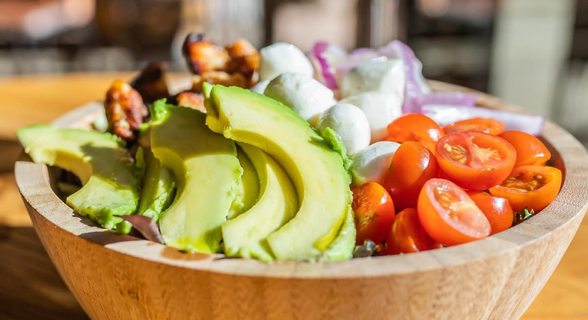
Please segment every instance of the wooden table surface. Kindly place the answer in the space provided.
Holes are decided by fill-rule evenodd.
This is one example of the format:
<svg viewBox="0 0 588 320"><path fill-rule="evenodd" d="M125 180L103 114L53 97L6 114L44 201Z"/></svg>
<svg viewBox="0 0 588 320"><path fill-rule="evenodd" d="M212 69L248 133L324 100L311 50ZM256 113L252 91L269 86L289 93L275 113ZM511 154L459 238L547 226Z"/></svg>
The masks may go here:
<svg viewBox="0 0 588 320"><path fill-rule="evenodd" d="M0 319L88 319L63 283L47 256L34 231L15 185L13 173L9 170L1 171L11 166L0 165L0 255L3 260L0 264ZM102 99L110 83L115 79L129 80L132 74L93 73L95 74L73 74L54 76L33 76L9 78L0 78L0 163L12 163L19 149L14 141L14 132L17 128L34 123L45 123L86 102ZM526 320L571 320L588 319L588 233L588 220L585 220L554 274L536 300L522 318ZM520 272L533 272L533 270L520 270Z"/></svg>

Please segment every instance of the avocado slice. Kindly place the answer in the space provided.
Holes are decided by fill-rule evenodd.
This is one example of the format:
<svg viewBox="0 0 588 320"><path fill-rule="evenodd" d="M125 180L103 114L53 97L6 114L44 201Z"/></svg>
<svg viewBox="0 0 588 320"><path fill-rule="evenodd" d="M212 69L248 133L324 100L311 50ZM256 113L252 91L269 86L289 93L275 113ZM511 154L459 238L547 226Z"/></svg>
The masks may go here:
<svg viewBox="0 0 588 320"><path fill-rule="evenodd" d="M274 260L274 257L267 243L266 237L292 219L298 209L298 202L296 192L288 176L278 163L262 150L258 148L244 144L238 144L251 160L259 178L261 188L260 197L257 203L250 209L234 219L226 222L222 225L223 238L226 255L235 257L250 258L256 258L266 261Z"/></svg>
<svg viewBox="0 0 588 320"><path fill-rule="evenodd" d="M35 125L17 130L17 136L27 153L32 158L34 162L57 166L73 173L79 178L83 186L80 190L67 197L66 202L76 213L88 217L105 228L114 229L116 224L123 221L115 216L134 214L137 207L141 177L141 172L135 168L134 160L122 140L108 133L76 129L61 129L51 125Z"/></svg>
<svg viewBox="0 0 588 320"><path fill-rule="evenodd" d="M210 131L205 124L205 115L198 111L188 108L166 105L164 100L158 100L153 104L152 113L151 144L153 153L163 166L169 168L175 176L177 187L175 199L169 208L161 214L159 221L161 233L166 244L190 252L213 253L221 250L221 224L226 221L231 206L235 198L235 189L243 171L237 157L236 147L234 142Z"/></svg>
<svg viewBox="0 0 588 320"><path fill-rule="evenodd" d="M146 123L141 128L139 134L138 143L143 156L146 168L144 177L142 183L141 194L137 211L137 214L148 216L157 222L161 213L170 206L174 198L176 183L172 172L167 168L161 165L159 159L155 158L151 149L151 123Z"/></svg>
<svg viewBox="0 0 588 320"><path fill-rule="evenodd" d="M299 210L291 221L267 237L268 243L277 259L286 260L310 260L319 258L337 236L345 219L351 210L352 196L349 187L350 180L341 157L307 122L286 106L270 98L239 88L216 85L212 88L207 106L207 124L212 131L222 133L226 138L250 144L263 150L275 159L286 171L295 186L300 203ZM353 246L349 246L349 252L353 251Z"/></svg>
<svg viewBox="0 0 588 320"><path fill-rule="evenodd" d="M237 185L235 192L236 197L231 207L228 217L229 220L234 218L250 209L255 203L259 195L260 182L254 166L249 158L238 145L237 148L237 157L243 170L241 178L237 180Z"/></svg>

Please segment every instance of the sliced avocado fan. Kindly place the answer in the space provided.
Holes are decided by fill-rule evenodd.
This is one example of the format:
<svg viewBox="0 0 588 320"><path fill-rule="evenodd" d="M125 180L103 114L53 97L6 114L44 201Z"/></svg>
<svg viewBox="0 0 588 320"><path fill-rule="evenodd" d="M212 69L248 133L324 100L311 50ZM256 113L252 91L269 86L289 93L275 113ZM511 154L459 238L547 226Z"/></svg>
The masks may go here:
<svg viewBox="0 0 588 320"><path fill-rule="evenodd" d="M223 239L226 255L234 257L251 258L257 258L265 261L269 261L275 258L267 243L267 236L291 220L298 209L298 204L296 192L288 176L275 160L259 148L243 144L238 144L251 160L259 178L261 188L260 197L256 204L250 209L232 220L225 222L222 226Z"/></svg>
<svg viewBox="0 0 588 320"><path fill-rule="evenodd" d="M17 136L27 153L35 162L60 167L75 174L80 180L83 186L80 190L67 197L66 202L77 213L87 217L106 228L113 229L123 220L115 216L132 214L136 211L139 195L140 182L142 173L134 166L134 160L125 146L124 142L111 134L79 129L61 129L51 125L36 125L17 130Z"/></svg>
<svg viewBox="0 0 588 320"><path fill-rule="evenodd" d="M234 200L238 181L243 173L237 155L235 143L209 130L205 124L205 115L198 111L188 108L166 105L164 101L160 100L154 103L152 110L151 147L154 155L162 164L173 172L177 185L176 197L170 207L162 213L159 220L161 233L166 244L189 252L213 253L221 250L221 224L226 221L231 206Z"/></svg>
<svg viewBox="0 0 588 320"><path fill-rule="evenodd" d="M228 217L229 220L235 218L252 207L255 203L259 195L260 182L255 168L248 156L238 145L237 148L237 157L243 170L241 178L237 180L237 185L235 191L235 199L231 207Z"/></svg>
<svg viewBox="0 0 588 320"><path fill-rule="evenodd" d="M350 214L352 196L349 187L349 177L340 155L303 119L288 107L270 98L239 88L216 85L212 89L205 105L207 109L206 123L212 131L223 134L226 138L252 145L263 150L276 160L285 170L294 184L300 203L300 208L293 219L267 237L268 244L277 259L284 260L312 260L320 258L339 234L345 220ZM351 255L353 245L345 249Z"/></svg>

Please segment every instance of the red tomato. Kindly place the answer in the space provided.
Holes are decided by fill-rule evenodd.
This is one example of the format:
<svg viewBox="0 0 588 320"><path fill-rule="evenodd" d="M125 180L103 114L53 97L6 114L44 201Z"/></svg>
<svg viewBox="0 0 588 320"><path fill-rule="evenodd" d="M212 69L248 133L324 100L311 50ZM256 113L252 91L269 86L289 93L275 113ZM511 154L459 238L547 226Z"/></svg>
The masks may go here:
<svg viewBox="0 0 588 320"><path fill-rule="evenodd" d="M487 218L465 191L451 181L442 179L430 179L424 186L419 196L417 209L420 221L428 235L436 241L445 246L450 246L464 243L487 237L491 231L491 226Z"/></svg>
<svg viewBox="0 0 588 320"><path fill-rule="evenodd" d="M421 224L416 209L412 208L407 208L398 213L386 241L387 249L386 254L410 253L428 250L440 247L441 246L428 236Z"/></svg>
<svg viewBox="0 0 588 320"><path fill-rule="evenodd" d="M514 166L516 156L516 152L513 146L503 139L493 135L481 132L473 131L451 133L445 136L438 141L436 147L436 154L438 163L441 170L448 176L450 180L462 187L469 190L485 190L502 182L509 174Z"/></svg>
<svg viewBox="0 0 588 320"><path fill-rule="evenodd" d="M509 142L515 149L517 154L515 164L515 166L530 165L545 165L547 161L551 158L551 153L543 143L539 139L534 136L521 131L507 131L499 135L499 136Z"/></svg>
<svg viewBox="0 0 588 320"><path fill-rule="evenodd" d="M460 131L479 131L484 132L489 134L498 135L503 132L505 127L503 123L497 120L489 118L471 118L473 119L462 120L446 126L443 129L446 135L447 134Z"/></svg>
<svg viewBox="0 0 588 320"><path fill-rule="evenodd" d="M484 214L489 221L491 228L491 235L505 230L512 226L514 214L512 209L507 199L499 197L495 197L485 192L469 192L467 193Z"/></svg>
<svg viewBox="0 0 588 320"><path fill-rule="evenodd" d="M409 141L414 141L419 142L429 149L433 154L435 151L435 144L444 134L443 129L434 121L425 115L419 114L407 114L396 119L387 128L389 134L388 139L399 143L403 143Z"/></svg>
<svg viewBox="0 0 588 320"><path fill-rule="evenodd" d="M497 197L502 197L507 199L514 210L518 212L526 208L530 210L533 209L536 213L542 210L555 199L560 189L562 181L562 174L560 170L556 168L543 166L521 166L515 168L505 180L499 185L494 187L489 190L491 194Z"/></svg>
<svg viewBox="0 0 588 320"><path fill-rule="evenodd" d="M356 242L357 245L362 245L365 240L371 240L377 244L382 243L385 239L390 229L395 217L395 210L393 202L387 191L381 186L374 182L369 182L352 190L353 196L352 208L355 214L355 222L357 231Z"/></svg>
<svg viewBox="0 0 588 320"><path fill-rule="evenodd" d="M434 155L420 143L411 141L401 144L393 157L391 169L386 174L383 185L389 193L392 198L397 209L403 209L409 207L416 207L419 194L422 187L428 179L437 177L438 171L437 161Z"/></svg>

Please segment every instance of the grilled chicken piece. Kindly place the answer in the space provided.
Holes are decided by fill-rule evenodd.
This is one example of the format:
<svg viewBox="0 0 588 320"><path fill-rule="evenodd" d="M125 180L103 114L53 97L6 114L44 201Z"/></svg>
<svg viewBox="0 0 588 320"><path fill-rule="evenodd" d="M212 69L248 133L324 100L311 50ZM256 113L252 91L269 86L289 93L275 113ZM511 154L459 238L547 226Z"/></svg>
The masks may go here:
<svg viewBox="0 0 588 320"><path fill-rule="evenodd" d="M202 34L189 34L186 38L183 45L183 53L189 68L194 74L201 74L210 71L226 71L231 59L228 52L225 48L215 45L212 42L205 40Z"/></svg>
<svg viewBox="0 0 588 320"><path fill-rule="evenodd" d="M170 96L166 81L164 76L166 72L165 64L162 62L154 62L147 65L135 79L131 82L131 86L138 91L145 103L150 103L163 98L167 98Z"/></svg>
<svg viewBox="0 0 588 320"><path fill-rule="evenodd" d="M116 135L126 141L135 141L137 137L136 134L148 113L147 109L140 94L128 84L122 81L117 80L111 86L106 95L104 106L108 124L108 131Z"/></svg>
<svg viewBox="0 0 588 320"><path fill-rule="evenodd" d="M248 82L243 75L239 73L235 73L231 74L225 72L212 71L201 74L193 76L193 83L191 92L202 93L202 86L203 82L207 82L213 84L220 84L226 86L237 86L243 88L248 88Z"/></svg>
<svg viewBox="0 0 588 320"><path fill-rule="evenodd" d="M229 69L229 73L237 72L242 73L249 83L250 87L252 84L252 78L254 73L259 67L260 56L259 52L255 49L251 43L244 39L240 39L226 47L231 57L231 61Z"/></svg>
<svg viewBox="0 0 588 320"><path fill-rule="evenodd" d="M204 98L203 94L199 93L195 93L190 91L179 93L176 98L177 105L191 108L206 113L206 110L204 104Z"/></svg>

